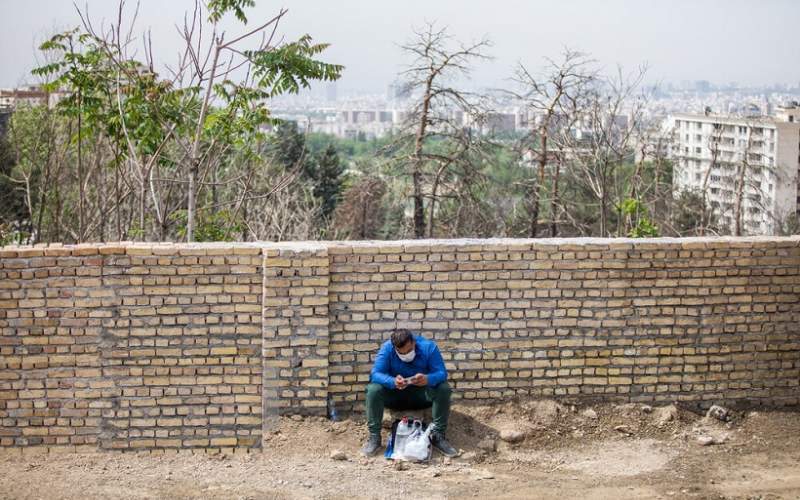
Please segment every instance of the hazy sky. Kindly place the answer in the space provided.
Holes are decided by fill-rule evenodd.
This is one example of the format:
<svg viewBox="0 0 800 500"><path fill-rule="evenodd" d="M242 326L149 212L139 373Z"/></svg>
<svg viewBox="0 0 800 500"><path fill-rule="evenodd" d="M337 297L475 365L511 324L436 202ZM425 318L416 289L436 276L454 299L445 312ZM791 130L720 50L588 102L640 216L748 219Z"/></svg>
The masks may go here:
<svg viewBox="0 0 800 500"><path fill-rule="evenodd" d="M401 66L399 45L410 37L411 27L433 20L448 26L456 36L468 42L486 35L495 43L491 50L496 59L480 66L474 73L476 83L493 87L504 82L517 60L538 68L544 56L556 56L564 46L588 52L606 67L621 64L632 69L645 61L650 66L649 81L709 80L718 83L736 81L742 84L800 83L800 0L391 0L257 0L257 6L249 16L252 23L270 18L282 5L290 8L281 30L290 38L309 32L315 40L332 43L324 58L347 66L339 88L383 91ZM71 0L0 0L0 88L31 81L28 72L35 63L35 47L42 38L60 28L75 27L78 20ZM162 50L166 61L172 61L178 48L174 26L194 3L188 0L141 0L139 28L152 27L155 50ZM114 18L117 3L112 0L88 0L93 19ZM229 32L241 30L231 22Z"/></svg>

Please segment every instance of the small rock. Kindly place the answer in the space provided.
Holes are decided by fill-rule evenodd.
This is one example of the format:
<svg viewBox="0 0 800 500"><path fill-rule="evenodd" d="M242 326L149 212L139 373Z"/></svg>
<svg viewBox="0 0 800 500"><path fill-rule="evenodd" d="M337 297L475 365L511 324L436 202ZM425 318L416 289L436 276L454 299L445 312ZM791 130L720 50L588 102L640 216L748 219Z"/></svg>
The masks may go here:
<svg viewBox="0 0 800 500"><path fill-rule="evenodd" d="M347 456L345 452L340 450L335 450L331 452L330 457L332 460L341 461L347 460Z"/></svg>
<svg viewBox="0 0 800 500"><path fill-rule="evenodd" d="M730 414L729 410L721 406L714 405L709 408L706 414L706 418L714 418L718 420L723 422L727 422L730 418Z"/></svg>
<svg viewBox="0 0 800 500"><path fill-rule="evenodd" d="M572 436L575 438L580 438L584 437L585 433L581 430L575 430L572 432Z"/></svg>
<svg viewBox="0 0 800 500"><path fill-rule="evenodd" d="M716 443L713 437L705 435L702 436L699 436L697 439L698 444L702 446L708 446Z"/></svg>
<svg viewBox="0 0 800 500"><path fill-rule="evenodd" d="M489 471L485 469L477 469L472 472L472 476L474 480L481 480L494 479L494 475Z"/></svg>
<svg viewBox="0 0 800 500"><path fill-rule="evenodd" d="M399 460L394 462L394 469L397 471L407 471L409 468L409 463L405 461Z"/></svg>
<svg viewBox="0 0 800 500"><path fill-rule="evenodd" d="M291 420L298 422L302 421L303 419L304 418L300 415L294 414L296 415L291 415Z"/></svg>
<svg viewBox="0 0 800 500"><path fill-rule="evenodd" d="M614 430L624 434L631 435L633 435L633 432L628 426L624 425L620 425L615 427L614 426Z"/></svg>
<svg viewBox="0 0 800 500"><path fill-rule="evenodd" d="M580 413L584 417L593 420L597 420L598 416L595 410L589 408Z"/></svg>
<svg viewBox="0 0 800 500"><path fill-rule="evenodd" d="M516 429L506 429L500 432L500 439L506 442L513 443L518 443L524 440L525 436L523 432Z"/></svg>
<svg viewBox="0 0 800 500"><path fill-rule="evenodd" d="M668 423L678 419L679 413L677 407L671 404L667 406L661 407L654 409L653 414L656 423L658 427L663 427Z"/></svg>
<svg viewBox="0 0 800 500"><path fill-rule="evenodd" d="M651 406L647 405L642 405L641 409L643 413L648 414L652 413L653 409Z"/></svg>
<svg viewBox="0 0 800 500"><path fill-rule="evenodd" d="M497 448L497 441L491 438L487 437L478 442L477 447L482 450L489 452L494 452Z"/></svg>
<svg viewBox="0 0 800 500"><path fill-rule="evenodd" d="M441 472L437 470L433 470L430 474L430 476L434 478L439 477L441 476Z"/></svg>
<svg viewBox="0 0 800 500"><path fill-rule="evenodd" d="M443 458L442 463L446 465L450 465L452 463L452 459L449 457L444 457L444 460Z"/></svg>
<svg viewBox="0 0 800 500"><path fill-rule="evenodd" d="M459 458L464 461L471 462L481 462L485 457L485 452L481 450L477 451L469 451L462 454Z"/></svg>

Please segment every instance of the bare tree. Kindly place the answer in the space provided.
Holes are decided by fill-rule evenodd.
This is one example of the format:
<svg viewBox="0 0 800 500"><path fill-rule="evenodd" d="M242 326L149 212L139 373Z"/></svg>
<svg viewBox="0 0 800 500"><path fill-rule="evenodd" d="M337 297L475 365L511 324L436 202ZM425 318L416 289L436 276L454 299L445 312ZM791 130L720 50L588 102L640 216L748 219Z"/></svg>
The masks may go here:
<svg viewBox="0 0 800 500"><path fill-rule="evenodd" d="M713 170L719 169L721 152L721 143L725 126L721 124L714 124L712 133L708 138L708 142L707 147L711 156L709 165L704 174L701 191L703 208L708 206L708 197L709 181ZM699 235L705 235L709 222L707 218L708 213L705 209L701 211L701 217L699 231Z"/></svg>
<svg viewBox="0 0 800 500"><path fill-rule="evenodd" d="M579 179L586 184L598 203L599 226L598 231L601 236L610 236L609 217L614 199L621 200L623 184L618 177L618 168L626 161L632 160L637 129L641 123L647 96L637 93L646 73L646 68L642 67L631 75L625 75L620 67L615 75L595 82L588 98L588 105L585 109L571 148L571 153L576 160L575 164L580 173Z"/></svg>
<svg viewBox="0 0 800 500"><path fill-rule="evenodd" d="M551 236L557 232L555 208L557 204L558 190L558 179L564 157L563 153L552 147L554 142L564 134L576 120L579 105L584 99L590 83L595 79L595 72L591 67L592 61L582 53L566 49L558 62L547 58L547 64L541 76L534 75L522 63L518 64L514 80L523 90L512 95L523 102L527 111L535 115L538 123L524 140L522 148L535 158L538 165L538 175L529 187L530 220L529 237L537 237L547 165L555 162L552 184L551 209Z"/></svg>
<svg viewBox="0 0 800 500"><path fill-rule="evenodd" d="M415 237L420 238L426 236L425 201L426 166L434 165L429 211L433 212L443 177L449 168L465 157L466 151L474 146L472 136L466 128L469 118L479 123L486 112L476 95L457 88L453 79L468 77L473 63L489 58L484 52L491 44L485 39L469 45L456 42L444 28L438 28L433 24L427 24L423 29L415 30L413 39L401 48L414 59L402 75L407 89L417 99L405 125L404 136L414 136L408 160L413 188L413 220ZM459 144L449 151L435 151L430 142L436 137ZM433 234L433 218L428 223L428 236Z"/></svg>

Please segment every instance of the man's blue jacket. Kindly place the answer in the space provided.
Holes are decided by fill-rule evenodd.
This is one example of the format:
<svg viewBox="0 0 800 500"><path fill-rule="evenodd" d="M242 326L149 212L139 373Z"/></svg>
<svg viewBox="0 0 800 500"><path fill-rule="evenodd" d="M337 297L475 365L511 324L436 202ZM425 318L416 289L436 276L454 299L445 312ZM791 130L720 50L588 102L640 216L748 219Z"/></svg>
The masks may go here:
<svg viewBox="0 0 800 500"><path fill-rule="evenodd" d="M435 342L418 335L413 335L415 343L415 359L409 363L400 360L390 340L384 341L378 353L370 375L370 382L378 383L389 389L395 389L395 378L398 374L404 377L411 377L419 373L427 375L428 379L428 386L435 387L447 379L447 373L442 356Z"/></svg>

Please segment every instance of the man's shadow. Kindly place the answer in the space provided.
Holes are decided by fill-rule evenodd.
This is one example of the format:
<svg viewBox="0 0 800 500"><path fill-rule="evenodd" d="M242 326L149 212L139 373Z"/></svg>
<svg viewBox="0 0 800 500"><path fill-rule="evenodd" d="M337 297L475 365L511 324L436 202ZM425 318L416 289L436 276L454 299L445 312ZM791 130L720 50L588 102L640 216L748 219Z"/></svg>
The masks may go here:
<svg viewBox="0 0 800 500"><path fill-rule="evenodd" d="M487 438L497 441L499 436L497 430L481 422L474 417L460 411L456 408L451 410L448 426L447 436L453 446L466 452L472 452L479 451L478 443Z"/></svg>

